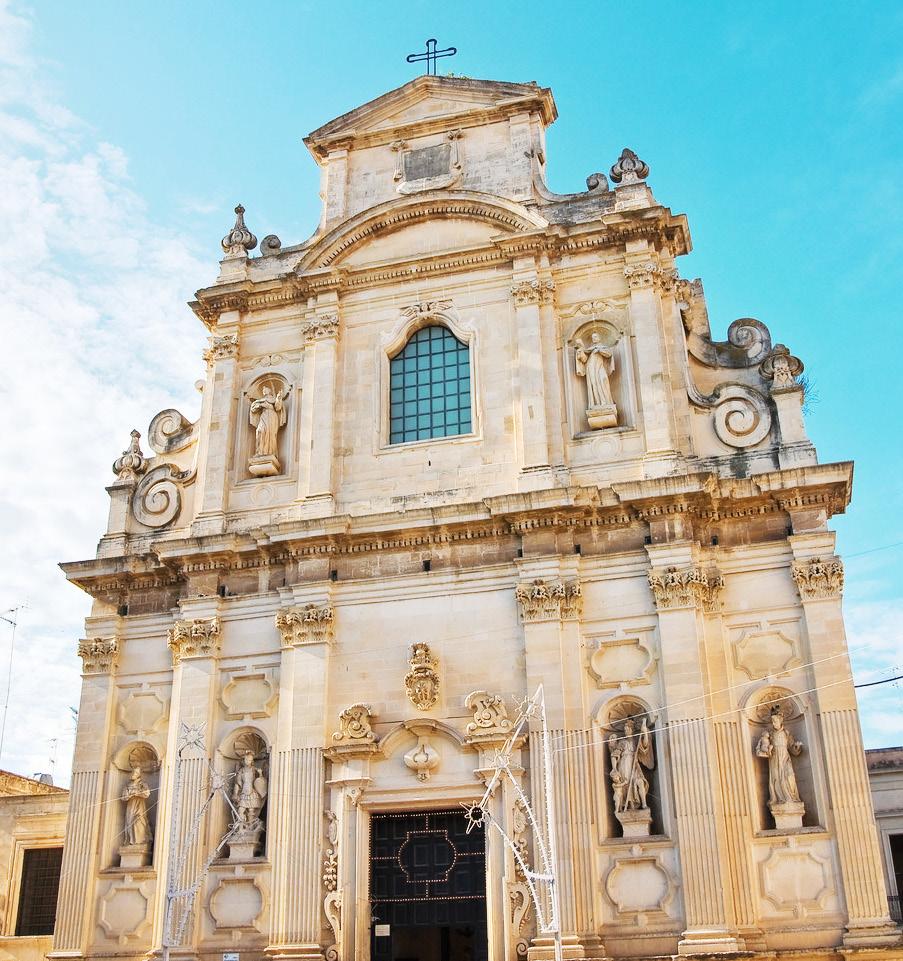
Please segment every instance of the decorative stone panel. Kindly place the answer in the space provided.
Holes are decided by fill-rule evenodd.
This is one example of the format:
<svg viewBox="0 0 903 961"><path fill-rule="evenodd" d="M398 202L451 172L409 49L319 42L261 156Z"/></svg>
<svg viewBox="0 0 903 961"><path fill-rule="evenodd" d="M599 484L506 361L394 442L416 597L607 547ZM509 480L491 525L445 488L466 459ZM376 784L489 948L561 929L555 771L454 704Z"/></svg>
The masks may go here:
<svg viewBox="0 0 903 961"><path fill-rule="evenodd" d="M249 877L223 878L210 897L208 907L216 928L224 929L254 930L263 907L263 895L254 880Z"/></svg>
<svg viewBox="0 0 903 961"><path fill-rule="evenodd" d="M131 690L122 700L119 711L119 718L120 724L126 733L138 735L146 735L156 731L166 718L168 707L167 701L155 690Z"/></svg>
<svg viewBox="0 0 903 961"><path fill-rule="evenodd" d="M760 863L759 871L762 894L778 911L790 913L797 918L805 917L809 913L825 911L827 900L832 893L831 875L829 862L810 848L800 846L795 838L788 838L785 845L773 848L767 859Z"/></svg>
<svg viewBox="0 0 903 961"><path fill-rule="evenodd" d="M599 641L596 650L590 655L589 670L599 689L648 684L655 670L657 656L638 636L610 640Z"/></svg>
<svg viewBox="0 0 903 961"><path fill-rule="evenodd" d="M605 881L605 891L620 915L633 916L640 914L654 919L667 917L667 908L675 893L675 883L656 855L644 854L640 845L634 845L629 854L614 858L614 864Z"/></svg>
<svg viewBox="0 0 903 961"><path fill-rule="evenodd" d="M113 884L99 900L98 909L98 922L108 938L115 940L121 945L125 945L142 937L145 929L149 926L148 911L150 896L150 887L147 882L137 883L127 876L123 881Z"/></svg>
<svg viewBox="0 0 903 961"><path fill-rule="evenodd" d="M267 673L240 674L231 676L222 690L221 699L229 718L258 718L271 716L276 693L274 685Z"/></svg>

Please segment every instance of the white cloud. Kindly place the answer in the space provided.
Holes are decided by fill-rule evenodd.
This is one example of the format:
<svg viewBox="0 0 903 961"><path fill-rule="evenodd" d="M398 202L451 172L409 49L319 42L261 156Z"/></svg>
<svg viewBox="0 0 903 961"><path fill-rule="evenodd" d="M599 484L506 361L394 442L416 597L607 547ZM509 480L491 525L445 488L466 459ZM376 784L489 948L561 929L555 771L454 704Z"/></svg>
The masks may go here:
<svg viewBox="0 0 903 961"><path fill-rule="evenodd" d="M80 663L74 652L90 600L66 582L56 562L91 557L105 525L112 461L126 445L133 425L143 432L152 414L172 405L195 417L199 400L191 385L202 373L203 329L184 304L195 288L215 276L216 250L202 260L188 239L151 218L136 187L129 182L127 158L119 147L103 142L42 84L39 67L30 53L28 17L0 1L0 266L2 357L3 457L0 461L0 523L4 532L0 571L0 612L28 600L28 609L19 613L12 692L0 765L28 774L47 769L52 738L59 738L58 781L66 781L72 745L69 705L78 705ZM11 628L0 621L0 700L4 685Z"/></svg>

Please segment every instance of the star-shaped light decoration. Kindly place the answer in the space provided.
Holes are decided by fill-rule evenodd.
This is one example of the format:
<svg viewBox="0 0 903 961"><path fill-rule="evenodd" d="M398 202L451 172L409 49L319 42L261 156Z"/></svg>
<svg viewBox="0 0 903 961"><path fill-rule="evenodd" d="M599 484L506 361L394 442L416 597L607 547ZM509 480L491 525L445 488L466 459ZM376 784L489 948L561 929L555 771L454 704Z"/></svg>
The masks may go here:
<svg viewBox="0 0 903 961"><path fill-rule="evenodd" d="M477 802L460 802L465 812L465 817L467 821L466 833L470 834L475 827L483 828L489 823L489 813Z"/></svg>

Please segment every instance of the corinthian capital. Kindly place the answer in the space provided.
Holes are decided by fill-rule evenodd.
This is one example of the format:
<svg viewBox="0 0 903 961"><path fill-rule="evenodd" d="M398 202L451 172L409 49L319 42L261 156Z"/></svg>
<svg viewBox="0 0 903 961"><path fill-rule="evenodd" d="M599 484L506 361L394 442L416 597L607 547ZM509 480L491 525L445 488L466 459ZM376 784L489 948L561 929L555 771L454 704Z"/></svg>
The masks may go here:
<svg viewBox="0 0 903 961"><path fill-rule="evenodd" d="M647 262L641 264L629 265L624 268L624 275L631 290L649 288L659 283L662 277L662 270L658 265L652 262Z"/></svg>
<svg viewBox="0 0 903 961"><path fill-rule="evenodd" d="M178 620L169 631L168 645L171 651L174 665L185 659L218 656L220 648L220 622L218 617L206 619Z"/></svg>
<svg viewBox="0 0 903 961"><path fill-rule="evenodd" d="M214 335L210 337L208 349L204 351L203 358L208 365L212 365L215 361L236 357L238 353L239 341L238 334L233 333L224 335Z"/></svg>
<svg viewBox="0 0 903 961"><path fill-rule="evenodd" d="M332 639L334 628L334 609L328 605L320 606L309 604L303 607L293 607L280 609L277 613L275 619L276 626L280 633L284 647L327 642Z"/></svg>
<svg viewBox="0 0 903 961"><path fill-rule="evenodd" d="M307 343L338 336L339 330L339 317L337 313L330 313L317 316L302 325L302 335Z"/></svg>
<svg viewBox="0 0 903 961"><path fill-rule="evenodd" d="M553 300L555 286L552 280L533 280L531 281L523 281L513 285L510 290L516 306L524 306L532 304L549 303Z"/></svg>
<svg viewBox="0 0 903 961"><path fill-rule="evenodd" d="M833 557L827 560L816 558L795 562L792 567L792 574L802 600L822 599L841 596L844 583L844 568L839 558Z"/></svg>
<svg viewBox="0 0 903 961"><path fill-rule="evenodd" d="M536 579L531 582L518 584L515 591L524 623L554 620L570 620L578 618L582 612L582 591L579 582L548 581Z"/></svg>
<svg viewBox="0 0 903 961"><path fill-rule="evenodd" d="M665 569L648 571L648 578L658 610L667 610L698 606L708 612L716 612L724 580L717 571L706 571L697 567L683 568L670 567Z"/></svg>
<svg viewBox="0 0 903 961"><path fill-rule="evenodd" d="M78 654L83 660L83 670L85 674L111 673L118 663L119 647L117 637L103 638L96 637L79 641Z"/></svg>

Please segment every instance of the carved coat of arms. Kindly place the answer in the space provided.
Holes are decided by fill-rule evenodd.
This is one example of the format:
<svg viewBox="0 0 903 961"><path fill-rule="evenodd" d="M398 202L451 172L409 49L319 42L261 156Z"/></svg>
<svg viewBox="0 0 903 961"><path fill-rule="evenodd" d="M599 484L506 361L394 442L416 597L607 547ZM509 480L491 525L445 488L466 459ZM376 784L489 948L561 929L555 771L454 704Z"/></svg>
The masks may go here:
<svg viewBox="0 0 903 961"><path fill-rule="evenodd" d="M424 643L414 643L412 647L412 651L409 663L411 668L404 678L405 686L408 698L417 709L423 711L429 710L437 701L439 692L439 677L437 671L438 663L431 653L429 646Z"/></svg>

